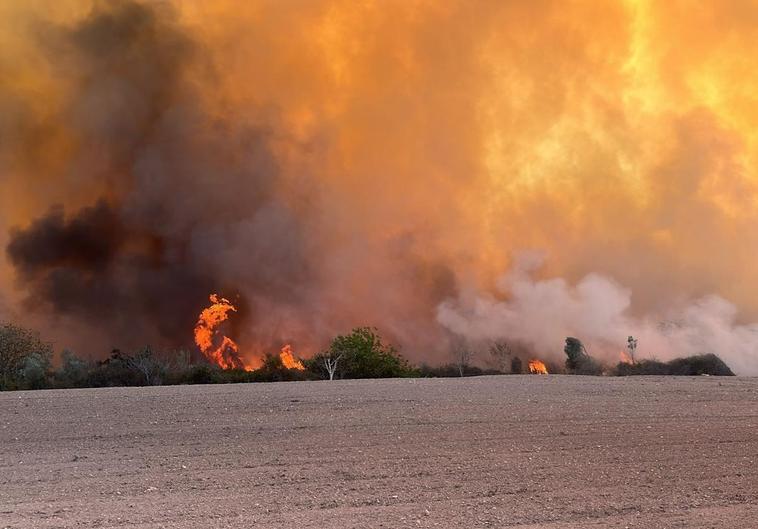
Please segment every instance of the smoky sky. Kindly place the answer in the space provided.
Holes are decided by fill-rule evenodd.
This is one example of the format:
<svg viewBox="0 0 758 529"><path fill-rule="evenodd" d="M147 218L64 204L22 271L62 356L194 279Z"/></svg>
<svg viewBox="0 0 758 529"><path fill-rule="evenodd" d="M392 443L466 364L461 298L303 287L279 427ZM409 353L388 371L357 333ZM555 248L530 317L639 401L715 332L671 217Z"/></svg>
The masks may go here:
<svg viewBox="0 0 758 529"><path fill-rule="evenodd" d="M534 355L560 361L565 335L580 337L596 355L613 361L631 333L640 334L639 354L664 358L700 352L718 352L741 373L758 372L754 342L758 281L753 264L758 243L758 137L756 133L755 7L750 1L712 2L695 11L685 2L458 2L321 0L290 2L60 0L53 3L0 3L0 242L8 249L0 265L0 288L6 317L45 330L57 344L94 354L151 343L157 347L191 346L193 324L213 291L241 306L229 322L246 360L291 343L296 354L309 355L354 326L374 326L413 361L450 362L451 344L463 341L484 352L492 340L509 339ZM676 333L658 334L660 321L682 321ZM535 251L541 265L523 268L518 262Z"/></svg>
<svg viewBox="0 0 758 529"><path fill-rule="evenodd" d="M202 51L176 24L170 6L130 2L98 3L87 17L75 26L50 28L43 46L57 46L54 69L67 80L71 93L60 117L72 128L79 150L56 184L91 182L104 190L94 204L78 208L58 203L27 226L13 228L6 251L31 309L78 316L113 333L113 339L131 344L153 340L178 346L192 341L189 332L210 291L239 296L226 271L240 258L249 272L244 280L263 298L274 296L284 304L292 299L287 286L303 281L309 271L300 249L300 223L275 193L278 167L268 145L273 123L231 124L204 114L190 75L211 75L212 65L202 64ZM244 244L252 252L236 256L229 246Z"/></svg>

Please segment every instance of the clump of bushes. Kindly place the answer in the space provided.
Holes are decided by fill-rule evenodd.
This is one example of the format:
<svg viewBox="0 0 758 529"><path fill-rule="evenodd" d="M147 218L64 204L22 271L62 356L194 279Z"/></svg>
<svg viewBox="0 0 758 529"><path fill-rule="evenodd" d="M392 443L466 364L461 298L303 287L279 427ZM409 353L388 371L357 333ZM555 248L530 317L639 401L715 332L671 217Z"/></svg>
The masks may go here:
<svg viewBox="0 0 758 529"><path fill-rule="evenodd" d="M266 354L261 367L248 373L252 382L267 382L290 381L299 381L317 378L315 374L308 370L289 369L285 367L279 355Z"/></svg>
<svg viewBox="0 0 758 529"><path fill-rule="evenodd" d="M42 341L38 333L10 323L1 323L0 328L0 390L27 389L39 389L45 387L50 374L52 353L52 344Z"/></svg>
<svg viewBox="0 0 758 529"><path fill-rule="evenodd" d="M318 354L303 362L306 369L320 378L343 378L348 379L404 377L416 376L418 371L407 362L392 345L384 343L375 328L367 327L354 328L350 334L337 336L332 341L328 350Z"/></svg>
<svg viewBox="0 0 758 529"><path fill-rule="evenodd" d="M602 374L603 369L601 364L587 353L586 349L579 339L572 337L567 337L565 342L564 353L568 356L565 365L567 373L581 375L598 375Z"/></svg>
<svg viewBox="0 0 758 529"><path fill-rule="evenodd" d="M484 369L473 365L466 365L462 373L459 364L450 363L439 366L430 366L426 364L422 364L416 371L415 376L431 378L464 377L491 375L499 375L504 374L500 370L488 368Z"/></svg>
<svg viewBox="0 0 758 529"><path fill-rule="evenodd" d="M675 359L665 363L654 360L644 360L633 363L619 363L613 372L619 376L646 375L668 375L691 376L702 375L725 376L735 376L730 368L715 354L704 354Z"/></svg>

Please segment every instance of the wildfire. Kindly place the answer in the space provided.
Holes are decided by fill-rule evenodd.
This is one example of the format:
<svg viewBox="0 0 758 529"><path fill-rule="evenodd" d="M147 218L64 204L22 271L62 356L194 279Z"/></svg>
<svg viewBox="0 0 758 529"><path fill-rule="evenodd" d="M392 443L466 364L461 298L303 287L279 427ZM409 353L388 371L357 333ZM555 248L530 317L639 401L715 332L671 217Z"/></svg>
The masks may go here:
<svg viewBox="0 0 758 529"><path fill-rule="evenodd" d="M210 361L225 369L237 368L242 370L246 367L239 354L239 348L235 341L219 332L219 328L223 322L228 320L230 312L236 312L236 307L228 300L215 294L210 294L211 305L203 310L200 314L194 330L195 342L205 357Z"/></svg>
<svg viewBox="0 0 758 529"><path fill-rule="evenodd" d="M530 360L528 364L530 374L549 374L546 365L542 361L534 359L536 360Z"/></svg>
<svg viewBox="0 0 758 529"><path fill-rule="evenodd" d="M621 363L630 364L634 364L634 362L630 356L629 354L624 351L620 351L620 361Z"/></svg>
<svg viewBox="0 0 758 529"><path fill-rule="evenodd" d="M301 361L299 360L293 355L291 346L288 344L283 346L281 350L279 355L283 365L289 369L304 370L305 368Z"/></svg>

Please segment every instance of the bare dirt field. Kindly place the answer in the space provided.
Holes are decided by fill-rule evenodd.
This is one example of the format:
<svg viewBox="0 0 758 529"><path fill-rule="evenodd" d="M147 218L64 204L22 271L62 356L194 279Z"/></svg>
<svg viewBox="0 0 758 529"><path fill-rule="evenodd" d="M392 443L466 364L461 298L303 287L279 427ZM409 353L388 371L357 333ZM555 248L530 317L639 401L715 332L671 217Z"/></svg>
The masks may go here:
<svg viewBox="0 0 758 529"><path fill-rule="evenodd" d="M0 394L0 528L107 527L148 528L355 528L446 527L755 529L758 525L758 379L722 378L600 378L557 376L503 376L462 379L418 379L43 391Z"/></svg>

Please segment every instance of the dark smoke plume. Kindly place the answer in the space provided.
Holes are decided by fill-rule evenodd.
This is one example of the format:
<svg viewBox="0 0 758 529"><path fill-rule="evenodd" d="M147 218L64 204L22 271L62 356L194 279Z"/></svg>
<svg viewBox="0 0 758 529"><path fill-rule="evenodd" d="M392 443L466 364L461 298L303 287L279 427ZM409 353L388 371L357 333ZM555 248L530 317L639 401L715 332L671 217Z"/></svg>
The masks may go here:
<svg viewBox="0 0 758 529"><path fill-rule="evenodd" d="M203 64L202 53L178 27L168 6L128 2L100 3L82 23L72 28L56 28L55 43L64 50L59 69L69 82L71 94L63 113L82 149L57 185L73 187L84 181L102 190L99 200L74 212L58 205L26 227L13 230L6 251L33 308L82 317L109 330L120 344L133 345L151 340L176 346L191 343L191 328L210 291L237 293L238 281L252 286L260 304L272 297L284 304L293 298L289 288L309 273L300 250L300 223L276 193L278 167L269 147L273 126L269 123L231 123L203 113L203 102L192 86L196 76L210 75L211 66Z"/></svg>

